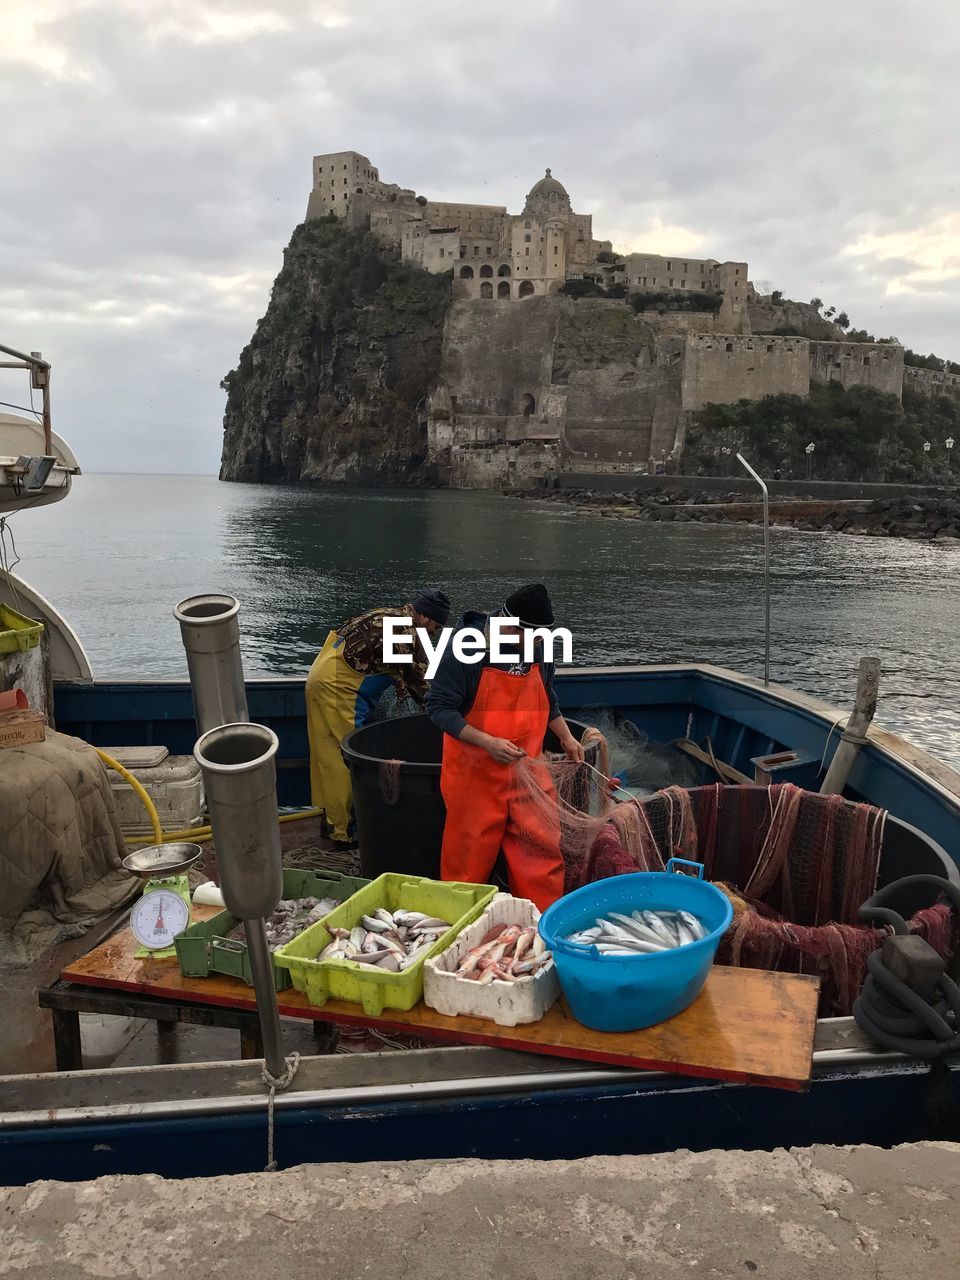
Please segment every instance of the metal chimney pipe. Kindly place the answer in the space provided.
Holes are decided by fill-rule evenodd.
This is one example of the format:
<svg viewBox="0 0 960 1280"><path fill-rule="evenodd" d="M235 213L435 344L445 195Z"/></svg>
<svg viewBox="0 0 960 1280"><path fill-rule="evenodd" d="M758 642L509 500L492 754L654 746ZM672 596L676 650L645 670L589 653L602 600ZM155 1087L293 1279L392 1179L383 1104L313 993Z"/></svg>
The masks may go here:
<svg viewBox="0 0 960 1280"><path fill-rule="evenodd" d="M267 727L250 723L231 723L211 728L195 744L194 755L202 771L224 902L230 912L245 923L267 1069L273 1077L283 1076L286 1067L271 963L263 919L274 910L282 895L281 845L277 809L275 756L279 745L277 736Z"/></svg>
<svg viewBox="0 0 960 1280"><path fill-rule="evenodd" d="M180 625L182 641L186 652L198 731L201 735L219 725L248 722L249 717L241 655L238 617L240 605L236 598L227 594L209 593L186 598L174 607L174 615Z"/></svg>

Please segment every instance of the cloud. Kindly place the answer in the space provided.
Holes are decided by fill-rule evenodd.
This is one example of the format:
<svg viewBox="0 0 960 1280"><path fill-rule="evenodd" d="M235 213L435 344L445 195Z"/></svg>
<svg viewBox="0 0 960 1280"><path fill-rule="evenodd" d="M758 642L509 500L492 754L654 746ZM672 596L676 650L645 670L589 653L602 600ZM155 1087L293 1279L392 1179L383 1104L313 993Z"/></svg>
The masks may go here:
<svg viewBox="0 0 960 1280"><path fill-rule="evenodd" d="M946 141L960 101L952 57L960 16L948 0L908 8L891 0L810 1L801 7L728 0L721 11L706 0L611 0L600 6L577 0L490 1L484 8L423 0L414 11L387 0L6 0L0 8L0 150L0 341L43 351L53 363L54 419L89 469L216 470L224 396L218 386L263 313L284 246L305 209L313 153L351 147L371 156L383 176L437 199L468 199L520 209L526 191L550 164L579 209L593 213L595 233L619 248L748 260L752 273L799 299L819 295L863 326L956 358L960 198Z"/></svg>
<svg viewBox="0 0 960 1280"><path fill-rule="evenodd" d="M886 291L888 295L942 289L960 279L960 211L944 215L916 228L883 234L866 234L848 246L846 252L853 256L869 260L868 268L875 274L887 276Z"/></svg>

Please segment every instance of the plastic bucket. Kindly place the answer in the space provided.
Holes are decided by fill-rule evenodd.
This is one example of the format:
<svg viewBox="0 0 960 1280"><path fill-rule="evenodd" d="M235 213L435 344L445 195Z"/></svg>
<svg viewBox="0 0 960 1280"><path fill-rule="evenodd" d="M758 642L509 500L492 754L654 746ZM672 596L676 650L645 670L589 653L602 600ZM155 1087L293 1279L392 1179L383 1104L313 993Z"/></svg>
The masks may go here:
<svg viewBox="0 0 960 1280"><path fill-rule="evenodd" d="M424 713L374 723L352 730L341 743L341 753L351 775L354 813L362 874L371 879L387 872L404 872L432 879L440 879L440 857L446 812L440 789L443 734ZM381 782L381 764L391 760L401 760L396 798L386 799ZM586 726L568 718L571 731L579 740ZM544 748L549 751L559 749L554 735L548 729ZM588 760L595 760L596 748L588 748Z"/></svg>
<svg viewBox="0 0 960 1280"><path fill-rule="evenodd" d="M671 858L665 872L644 872L611 877L585 886L557 900L541 917L538 930L554 957L560 984L574 1017L585 1026L602 1031L630 1031L660 1023L681 1013L699 994L714 959L721 938L734 917L730 900L717 888L702 879L703 865ZM636 910L685 910L696 916L708 931L708 935L694 943L657 953L618 956L600 953L597 949L564 941L572 933L592 926L598 917L614 911L626 914ZM698 877L679 872L681 866L697 867Z"/></svg>

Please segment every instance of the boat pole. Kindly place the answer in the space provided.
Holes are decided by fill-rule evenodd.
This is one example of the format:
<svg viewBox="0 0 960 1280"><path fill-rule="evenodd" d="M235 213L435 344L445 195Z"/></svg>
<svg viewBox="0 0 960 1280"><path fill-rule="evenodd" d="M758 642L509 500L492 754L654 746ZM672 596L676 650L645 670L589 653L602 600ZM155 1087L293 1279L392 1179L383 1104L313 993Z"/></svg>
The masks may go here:
<svg viewBox="0 0 960 1280"><path fill-rule="evenodd" d="M758 484L762 492L764 548L764 585L765 607L764 642L764 685L769 687L770 663L770 548L769 525L769 503L767 486L760 476L738 451L736 458L750 475Z"/></svg>
<svg viewBox="0 0 960 1280"><path fill-rule="evenodd" d="M0 352L15 358L13 362L1 362L0 368L20 368L31 371L31 386L42 391L42 425L44 440L44 451L46 456L52 456L52 431L49 388L50 372L50 363L44 360L40 352L23 353L0 343Z"/></svg>
<svg viewBox="0 0 960 1280"><path fill-rule="evenodd" d="M231 723L208 730L195 744L194 755L201 768L216 849L221 891L228 912L244 922L264 1051L265 1068L276 1082L287 1072L271 961L265 933L265 919L274 911L282 895L281 844L277 808L275 756L279 745L277 737L268 727L251 723Z"/></svg>
<svg viewBox="0 0 960 1280"><path fill-rule="evenodd" d="M820 790L821 794L842 794L854 762L862 746L867 740L867 732L875 714L881 666L880 659L865 657L860 660L854 706L831 762Z"/></svg>

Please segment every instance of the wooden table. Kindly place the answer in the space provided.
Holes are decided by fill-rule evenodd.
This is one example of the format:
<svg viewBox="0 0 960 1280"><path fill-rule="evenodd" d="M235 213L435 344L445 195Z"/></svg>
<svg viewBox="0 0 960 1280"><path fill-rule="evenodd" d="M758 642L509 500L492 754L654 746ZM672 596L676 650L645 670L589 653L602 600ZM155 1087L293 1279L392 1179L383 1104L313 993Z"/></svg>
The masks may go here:
<svg viewBox="0 0 960 1280"><path fill-rule="evenodd" d="M385 1010L379 1018L367 1017L359 1004L332 1000L312 1008L304 995L290 988L277 994L280 1015L326 1024L364 1026L450 1043L487 1045L571 1059L803 1090L810 1080L819 981L805 976L714 966L698 999L680 1015L654 1027L627 1033L597 1033L573 1019L562 997L539 1023L511 1028L473 1017L445 1017L421 1004L408 1012ZM191 1022L239 1029L242 1056L262 1057L253 989L237 978L218 975L198 979L182 977L176 960L136 959L136 941L126 928L63 970L60 981L40 993L40 1003L53 1011L58 1070L80 1067L79 1012L117 1013L171 1023ZM198 908L197 919L211 910Z"/></svg>

